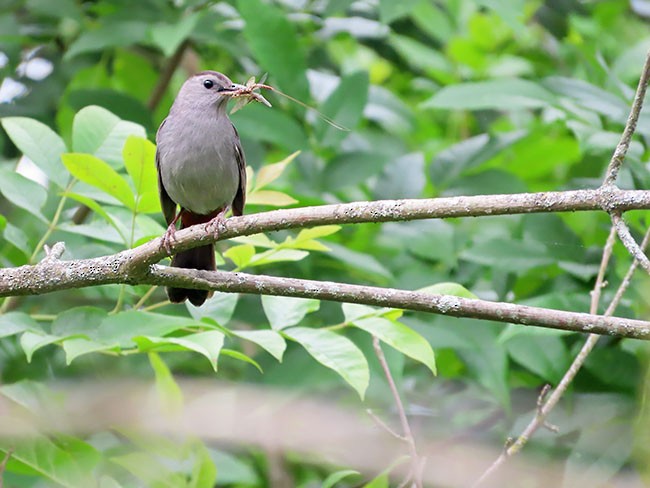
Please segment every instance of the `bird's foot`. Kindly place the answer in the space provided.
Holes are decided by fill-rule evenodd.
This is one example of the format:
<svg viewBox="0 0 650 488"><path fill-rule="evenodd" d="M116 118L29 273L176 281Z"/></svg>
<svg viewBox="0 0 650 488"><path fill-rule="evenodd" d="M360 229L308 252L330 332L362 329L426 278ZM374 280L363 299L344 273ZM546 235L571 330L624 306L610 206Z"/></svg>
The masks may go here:
<svg viewBox="0 0 650 488"><path fill-rule="evenodd" d="M162 237L160 247L165 249L168 255L171 255L171 247L173 242L176 242L175 234L176 232L176 223L175 221L170 224L165 232Z"/></svg>
<svg viewBox="0 0 650 488"><path fill-rule="evenodd" d="M225 216L227 208L223 208L225 209L219 211L214 218L207 222L205 226L205 231L214 235L215 239L218 238L220 232L220 228L224 226L226 221Z"/></svg>

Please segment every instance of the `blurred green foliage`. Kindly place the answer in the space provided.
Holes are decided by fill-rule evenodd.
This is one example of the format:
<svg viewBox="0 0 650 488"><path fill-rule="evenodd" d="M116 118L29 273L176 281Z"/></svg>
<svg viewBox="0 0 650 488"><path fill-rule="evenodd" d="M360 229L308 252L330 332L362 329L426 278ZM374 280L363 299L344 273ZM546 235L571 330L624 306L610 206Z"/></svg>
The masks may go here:
<svg viewBox="0 0 650 488"><path fill-rule="evenodd" d="M158 203L151 141L184 79L195 70L217 69L239 82L268 73L268 82L352 130L338 131L310 110L270 93L273 110L254 103L233 115L251 168L247 213L288 205L302 206L359 200L506 193L597 187L623 126L650 40L646 22L625 1L485 0L231 0L141 0L0 0L0 194L1 266L33 264L43 257L43 244L65 241L67 260L110 254L160 235L164 229ZM544 384L556 385L585 338L563 332L296 299L218 294L201 308L166 305L163 291L142 286L104 286L4 302L0 319L1 395L27 406L50 379L124 376L156 379L158 389L171 405L181 402L171 373L260 384L312 394L334 393L347 404L390 414L393 400L372 350L371 334L381 339L410 417L424 436L459 436L500 445L505 437L520 433ZM576 213L328 227L243 238L218 245L220 268L412 289L435 286L434 291L568 310L586 311L610 222L604 213ZM1 449L15 448L4 477L8 486L269 486L269 460L255 448L230 453L192 439L183 444L124 433L84 438L39 438L24 445L3 441ZM578 486L583 472L597 468L604 481L622 470L648 481L648 439L632 427L648 423L647 405L643 404L648 347L635 340L602 339L552 418L561 435L541 435L531 443L542 458L566 459L566 486ZM360 475L292 455L286 465L295 486L387 486L386 467ZM649 115L643 113L618 184L625 188L648 188ZM618 315L648 317L650 279L637 275ZM631 262L625 250L617 244L602 301L608 303ZM625 216L635 233L644 232L645 214L638 211ZM92 211L80 220L80 205Z"/></svg>

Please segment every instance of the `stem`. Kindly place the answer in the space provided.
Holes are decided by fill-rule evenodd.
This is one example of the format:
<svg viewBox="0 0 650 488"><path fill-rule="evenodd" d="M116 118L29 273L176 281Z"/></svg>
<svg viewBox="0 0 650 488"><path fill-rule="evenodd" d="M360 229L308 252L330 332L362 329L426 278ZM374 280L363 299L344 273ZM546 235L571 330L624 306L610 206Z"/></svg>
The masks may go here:
<svg viewBox="0 0 650 488"><path fill-rule="evenodd" d="M28 261L30 264L34 262L38 253L39 253L49 238L56 228L60 219L64 205L67 200L67 194L73 187L77 180L73 178L65 189L52 220L49 224L47 229L43 236L36 246Z"/></svg>
<svg viewBox="0 0 650 488"><path fill-rule="evenodd" d="M422 473L424 465L424 459L419 457L413 436L404 407L379 341L377 337L373 335L373 344L375 352L388 382L399 416L404 440L408 443L411 461L411 470L410 477L413 481L415 488L422 488L423 484L422 479Z"/></svg>

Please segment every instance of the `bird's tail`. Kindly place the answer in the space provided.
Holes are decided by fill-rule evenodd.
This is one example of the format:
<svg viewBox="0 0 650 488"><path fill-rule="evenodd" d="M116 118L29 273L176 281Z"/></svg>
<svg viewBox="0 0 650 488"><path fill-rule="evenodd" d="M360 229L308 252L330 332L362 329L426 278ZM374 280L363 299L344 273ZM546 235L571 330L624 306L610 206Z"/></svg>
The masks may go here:
<svg viewBox="0 0 650 488"><path fill-rule="evenodd" d="M179 252L172 257L171 266L175 267L202 270L216 270L216 263L213 243L203 246ZM212 296L213 292L206 290L167 287L166 290L169 300L174 303L182 303L186 298L195 306L201 306L206 299ZM196 224L210 221L214 215L201 216L185 212L182 216L181 221L181 229Z"/></svg>

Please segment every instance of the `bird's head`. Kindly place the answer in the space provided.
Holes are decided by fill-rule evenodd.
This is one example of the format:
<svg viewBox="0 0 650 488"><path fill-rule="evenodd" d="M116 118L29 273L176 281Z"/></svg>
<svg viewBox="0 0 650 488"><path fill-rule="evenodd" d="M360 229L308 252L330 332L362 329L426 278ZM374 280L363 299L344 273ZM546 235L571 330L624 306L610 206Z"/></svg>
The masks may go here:
<svg viewBox="0 0 650 488"><path fill-rule="evenodd" d="M226 76L216 71L204 71L194 75L184 83L179 93L176 101L185 106L200 107L208 107L225 108L227 100L234 93L245 86L234 83Z"/></svg>

